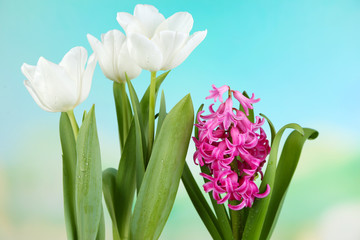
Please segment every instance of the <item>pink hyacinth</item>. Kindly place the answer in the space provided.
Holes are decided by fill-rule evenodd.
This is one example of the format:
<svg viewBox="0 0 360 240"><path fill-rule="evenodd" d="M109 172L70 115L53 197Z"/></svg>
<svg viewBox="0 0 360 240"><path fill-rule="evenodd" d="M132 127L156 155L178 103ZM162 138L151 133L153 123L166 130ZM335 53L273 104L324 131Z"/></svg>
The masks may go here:
<svg viewBox="0 0 360 240"><path fill-rule="evenodd" d="M250 99L246 97L238 91L230 90L230 87L225 85L219 88L212 85L213 90L210 90L210 95L206 99L214 99L214 103L218 98L221 103L216 112L213 108L214 104L209 105L209 115L203 115L205 111L200 111L197 116L198 123L194 125L198 128L198 138L193 138L195 143L196 151L194 154L194 163L203 166L207 166L210 171L210 175L203 173L199 174L208 180L203 187L206 192L212 192L212 196L216 200L218 204L223 204L229 200L235 200L240 201L238 205L227 204L231 210L239 210L245 207L251 207L255 198L262 198L267 196L271 190L268 184L265 192L260 193L258 188L254 181L258 174L263 178L262 168L270 151L269 141L262 127L264 120L257 116L254 123L248 119L249 112L248 109L253 109L252 104L257 103L261 99L255 99L254 93ZM233 107L232 95L240 103L244 110L243 112ZM228 97L224 102L222 96L228 90Z"/></svg>

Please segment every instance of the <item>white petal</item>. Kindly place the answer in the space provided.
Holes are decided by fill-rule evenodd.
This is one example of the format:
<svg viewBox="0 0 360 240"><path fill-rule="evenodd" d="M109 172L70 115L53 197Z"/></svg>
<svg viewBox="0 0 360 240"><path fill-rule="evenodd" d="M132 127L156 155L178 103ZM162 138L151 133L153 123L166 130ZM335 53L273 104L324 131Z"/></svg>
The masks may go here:
<svg viewBox="0 0 360 240"><path fill-rule="evenodd" d="M99 64L104 74L108 79L115 80L116 78L114 74L114 67L112 62L114 53L113 54L113 50L110 51L108 50L110 47L105 48L103 44L97 39L91 35L87 33L87 37L90 44L99 62Z"/></svg>
<svg viewBox="0 0 360 240"><path fill-rule="evenodd" d="M145 31L141 21L132 15L126 12L121 12L117 13L117 20L120 25L128 35L130 32L134 32L142 34L145 34Z"/></svg>
<svg viewBox="0 0 360 240"><path fill-rule="evenodd" d="M76 89L80 89L81 81L87 59L87 52L85 48L83 47L74 47L67 53L65 55L59 64L59 66L63 67L67 73L68 75L73 81L76 85L75 86Z"/></svg>
<svg viewBox="0 0 360 240"><path fill-rule="evenodd" d="M181 47L183 46L185 42L188 38L188 34L180 32L170 31L162 31L153 39L157 44L161 50L163 58L163 60L161 70L169 70L170 65L172 60Z"/></svg>
<svg viewBox="0 0 360 240"><path fill-rule="evenodd" d="M122 47L122 46L126 40L126 38L124 34L121 31L117 30L111 30L106 33L103 38L103 44L105 48L108 52L109 53L113 55L113 58L119 53Z"/></svg>
<svg viewBox="0 0 360 240"><path fill-rule="evenodd" d="M78 97L77 94L76 82L74 82L72 78L69 77L65 70L61 67L41 57L38 62L38 64L34 76L34 80L32 83L33 88L36 89L37 94L43 102L45 104L54 111L60 112L65 112L73 109Z"/></svg>
<svg viewBox="0 0 360 240"><path fill-rule="evenodd" d="M169 69L172 69L176 67L182 63L198 45L203 41L207 34L207 30L203 31L195 32L189 39L182 48L176 55L169 65Z"/></svg>
<svg viewBox="0 0 360 240"><path fill-rule="evenodd" d="M125 72L130 80L135 78L140 74L142 69L138 66L134 60L130 57L128 49L127 43L125 42L122 47L122 48L117 57L117 65L118 77L118 82L124 82L126 81L125 74Z"/></svg>
<svg viewBox="0 0 360 240"><path fill-rule="evenodd" d="M34 100L38 105L39 106L44 110L50 112L57 112L55 111L54 111L43 103L40 99L40 96L38 96L35 89L33 89L33 88L30 81L29 80L25 80L24 83L25 86Z"/></svg>
<svg viewBox="0 0 360 240"><path fill-rule="evenodd" d="M94 71L96 64L96 59L95 54L92 54L89 58L87 64L85 72L84 72L81 86L79 98L77 105L81 103L88 97L91 87L92 80Z"/></svg>
<svg viewBox="0 0 360 240"><path fill-rule="evenodd" d="M130 55L141 68L151 71L156 71L160 70L162 62L162 54L159 48L150 40L144 36L136 33L133 33L128 36L128 47Z"/></svg>
<svg viewBox="0 0 360 240"><path fill-rule="evenodd" d="M33 66L25 63L21 66L21 70L22 72L29 81L32 81L33 80L36 68L36 66Z"/></svg>
<svg viewBox="0 0 360 240"><path fill-rule="evenodd" d="M189 34L193 26L193 22L194 22L191 14L187 12L177 12L167 19L156 29L156 33L158 33L165 30L169 30L181 32Z"/></svg>
<svg viewBox="0 0 360 240"><path fill-rule="evenodd" d="M139 19L142 24L144 31L145 29L145 34L148 38L152 38L157 27L165 20L164 16L160 13L159 13L158 9L151 5L141 4L137 4L134 11L134 16L138 19Z"/></svg>

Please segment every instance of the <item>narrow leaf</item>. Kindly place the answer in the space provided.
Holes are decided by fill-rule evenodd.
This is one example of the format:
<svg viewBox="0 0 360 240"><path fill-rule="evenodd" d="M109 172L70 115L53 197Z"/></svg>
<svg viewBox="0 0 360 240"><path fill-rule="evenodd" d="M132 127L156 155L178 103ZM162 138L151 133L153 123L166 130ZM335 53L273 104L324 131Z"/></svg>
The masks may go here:
<svg viewBox="0 0 360 240"><path fill-rule="evenodd" d="M77 239L76 220L76 214L75 193L76 163L77 159L76 150L76 144L74 135L69 117L66 113L61 113L59 128L60 132L60 137L62 149L63 169L63 187L64 207L65 221L66 225L67 237L70 240Z"/></svg>
<svg viewBox="0 0 360 240"><path fill-rule="evenodd" d="M180 179L182 173L191 133L194 115L193 111L193 107L190 95L187 95L169 112L163 124L158 137L155 142L151 156L136 203L131 223L131 240L158 239L161 233L169 215L175 199Z"/></svg>
<svg viewBox="0 0 360 240"><path fill-rule="evenodd" d="M126 139L129 130L132 117L132 115L130 103L127 94L125 90L125 83L122 83L114 82L113 87L113 92L116 110L118 126L120 145L121 152L122 152Z"/></svg>
<svg viewBox="0 0 360 240"><path fill-rule="evenodd" d="M116 213L117 202L115 198L116 188L116 182L117 170L113 168L109 168L105 170L104 170L102 175L103 191L104 196L106 205L112 222L113 232L113 238L115 238L120 239L119 234Z"/></svg>
<svg viewBox="0 0 360 240"><path fill-rule="evenodd" d="M280 213L283 201L285 197L286 193L295 171L299 160L302 149L304 144L307 139L311 140L316 138L318 136L318 132L315 130L307 128L304 128L304 135L302 135L298 132L294 131L289 135L285 143L281 154L276 172L274 186L272 190L271 198L265 220L260 239L267 239L270 237L273 230L276 224L277 219Z"/></svg>
<svg viewBox="0 0 360 240"><path fill-rule="evenodd" d="M157 137L159 133L164 120L167 114L166 111L166 107L164 91L162 91L160 103L160 107L158 119L157 126L156 135Z"/></svg>
<svg viewBox="0 0 360 240"><path fill-rule="evenodd" d="M272 194L272 189L268 196L262 199L256 198L253 205L249 211L248 217L246 223L243 235L243 239L259 239L269 204ZM273 189L274 185L276 166L278 151L280 142L282 135L287 128L291 128L296 130L302 134L304 134L303 129L297 124L288 124L281 128L275 136L274 141L271 147L271 150L265 174L259 189L260 194L266 190L267 183L271 187L269 188Z"/></svg>
<svg viewBox="0 0 360 240"><path fill-rule="evenodd" d="M133 119L130 129L121 158L119 165L119 168L116 179L116 186L117 186L115 194L116 198L116 215L119 233L121 239L130 239L130 221L131 217L136 185L136 160L133 155L136 154L136 147L135 123Z"/></svg>
<svg viewBox="0 0 360 240"><path fill-rule="evenodd" d="M221 230L218 222L215 216L199 188L186 162L184 168L182 175L182 180L186 190L195 208L212 238L215 240L222 240Z"/></svg>
<svg viewBox="0 0 360 240"><path fill-rule="evenodd" d="M76 144L77 152L77 158L78 160L76 168L76 204L77 216L78 238L83 239L92 240L96 238L99 224L101 218L102 204L102 177L100 153L100 149L97 132L95 119L94 106L93 106L87 115L80 129Z"/></svg>
<svg viewBox="0 0 360 240"><path fill-rule="evenodd" d="M260 116L264 117L267 121L271 132L271 145L273 142L274 138L276 134L276 130L273 124L268 117L264 114L260 113Z"/></svg>
<svg viewBox="0 0 360 240"><path fill-rule="evenodd" d="M143 137L144 137L144 133L141 128L140 121L141 123L141 118L140 107L138 99L135 91L129 79L127 77L127 82L131 100L133 108L134 114L135 127L136 143L136 153L135 151L136 159L136 182L138 191L139 191L143 178L145 171L145 167L144 156L146 156L143 151L147 148L142 144L146 142L145 141Z"/></svg>

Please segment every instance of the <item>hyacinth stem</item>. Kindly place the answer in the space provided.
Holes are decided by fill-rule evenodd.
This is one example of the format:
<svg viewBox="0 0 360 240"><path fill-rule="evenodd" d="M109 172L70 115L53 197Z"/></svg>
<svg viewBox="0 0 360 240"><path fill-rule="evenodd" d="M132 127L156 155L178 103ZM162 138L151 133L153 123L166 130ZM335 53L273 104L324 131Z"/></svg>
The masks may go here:
<svg viewBox="0 0 360 240"><path fill-rule="evenodd" d="M240 233L240 215L240 211L233 210L229 209L230 213L232 225L233 239L236 240L240 240L241 238L242 233ZM228 202L232 205L238 205L239 203L239 202L235 200L234 201L230 201Z"/></svg>
<svg viewBox="0 0 360 240"><path fill-rule="evenodd" d="M148 130L148 153L150 157L154 138L154 134L155 116L155 98L156 76L156 72L154 71L155 72L151 72L150 92L149 99L149 111Z"/></svg>
<svg viewBox="0 0 360 240"><path fill-rule="evenodd" d="M76 141L78 133L79 132L79 128L75 118L73 110L71 110L67 112L67 114L70 120L74 135Z"/></svg>

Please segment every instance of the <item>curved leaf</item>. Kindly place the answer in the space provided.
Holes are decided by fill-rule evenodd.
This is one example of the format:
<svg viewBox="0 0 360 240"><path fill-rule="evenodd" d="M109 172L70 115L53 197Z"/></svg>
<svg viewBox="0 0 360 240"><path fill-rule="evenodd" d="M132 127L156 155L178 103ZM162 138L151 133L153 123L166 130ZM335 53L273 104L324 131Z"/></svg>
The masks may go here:
<svg viewBox="0 0 360 240"><path fill-rule="evenodd" d="M121 83L115 82L113 84L113 92L114 98L117 117L119 136L121 153L123 149L130 126L132 115L130 103L127 94L125 90L125 83Z"/></svg>
<svg viewBox="0 0 360 240"><path fill-rule="evenodd" d="M186 162L184 168L182 175L182 180L186 190L195 208L211 236L215 240L222 240L221 232L219 224L215 216L199 188Z"/></svg>
<svg viewBox="0 0 360 240"><path fill-rule="evenodd" d="M135 91L130 81L126 75L126 77L129 91L132 104L134 113L135 130L136 142L136 150L134 153L136 156L136 182L138 191L139 191L143 178L145 171L146 164L144 158L146 155L143 150L146 150L146 146L144 146L145 141L144 138L144 128L142 128L140 124L141 122L142 116L140 112L140 105Z"/></svg>
<svg viewBox="0 0 360 240"><path fill-rule="evenodd" d="M245 227L243 235L243 239L259 239L271 197L273 191L271 190L268 196L262 199L256 198L252 207L250 208ZM281 128L275 136L274 140L271 147L271 150L265 174L259 189L260 194L266 190L267 183L272 190L274 184L276 167L277 158L279 146L282 135L287 128L291 128L296 130L303 135L304 133L303 129L297 124L291 123L293 124L288 124Z"/></svg>
<svg viewBox="0 0 360 240"><path fill-rule="evenodd" d="M274 186L272 190L271 198L266 216L261 235L260 239L267 239L270 237L273 230L276 224L277 219L280 213L283 201L292 178L297 166L299 160L303 145L307 139L311 140L316 138L318 136L318 132L315 130L307 128L304 128L304 135L301 135L298 131L293 131L288 137L285 143L281 154L276 172Z"/></svg>
<svg viewBox="0 0 360 240"><path fill-rule="evenodd" d="M140 189L131 221L131 240L145 240L158 239L161 233L169 215L175 199L184 165L192 128L194 114L193 107L190 95L187 95L171 110L165 119L157 139L154 144L148 167L144 176L143 182Z"/></svg>
<svg viewBox="0 0 360 240"><path fill-rule="evenodd" d="M267 121L271 132L271 146L274 140L274 138L276 134L276 130L273 124L268 117L264 114L260 113L260 116L264 117Z"/></svg>

